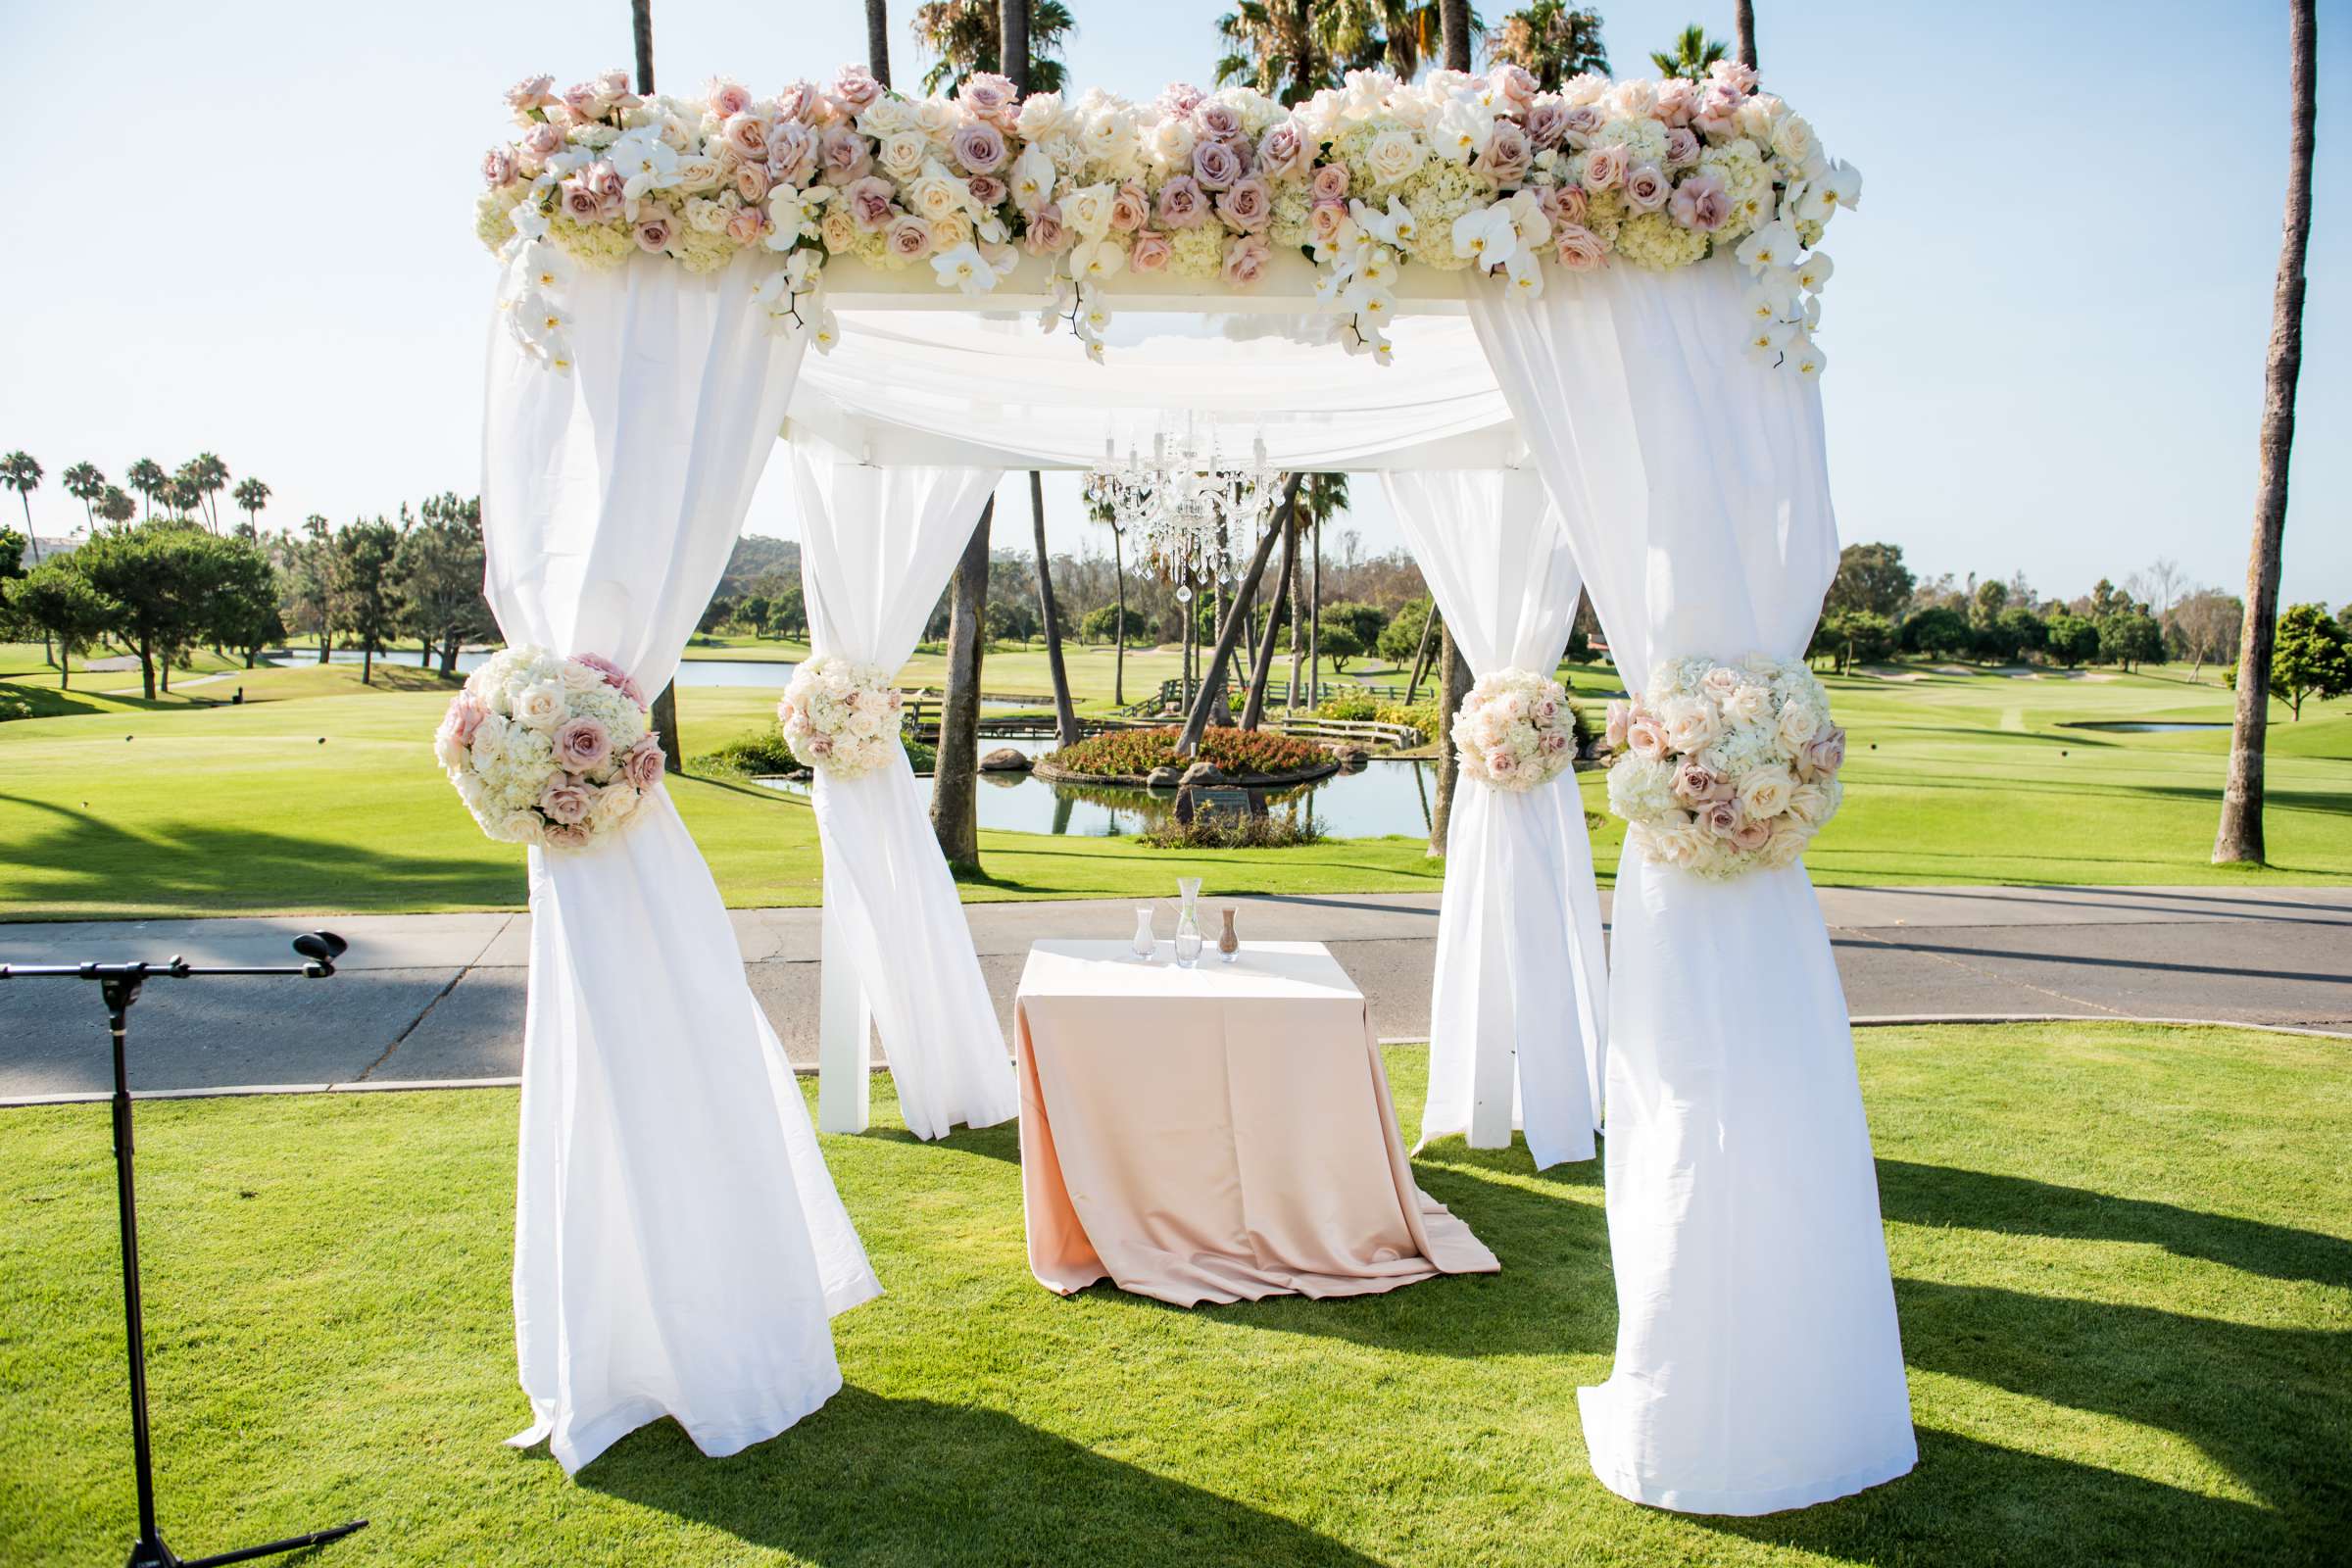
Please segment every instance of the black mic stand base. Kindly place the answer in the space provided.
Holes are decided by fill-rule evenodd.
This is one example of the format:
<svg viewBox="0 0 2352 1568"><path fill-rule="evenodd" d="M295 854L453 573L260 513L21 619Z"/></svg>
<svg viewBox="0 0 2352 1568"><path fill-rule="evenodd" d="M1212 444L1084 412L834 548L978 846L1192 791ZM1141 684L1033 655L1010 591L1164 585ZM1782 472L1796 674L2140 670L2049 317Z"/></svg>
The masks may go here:
<svg viewBox="0 0 2352 1568"><path fill-rule="evenodd" d="M350 1535L367 1526L368 1520L358 1520L324 1530L195 1559L181 1559L157 1537L146 1538L133 1544L126 1568L208 1568L252 1560L325 1544Z"/></svg>

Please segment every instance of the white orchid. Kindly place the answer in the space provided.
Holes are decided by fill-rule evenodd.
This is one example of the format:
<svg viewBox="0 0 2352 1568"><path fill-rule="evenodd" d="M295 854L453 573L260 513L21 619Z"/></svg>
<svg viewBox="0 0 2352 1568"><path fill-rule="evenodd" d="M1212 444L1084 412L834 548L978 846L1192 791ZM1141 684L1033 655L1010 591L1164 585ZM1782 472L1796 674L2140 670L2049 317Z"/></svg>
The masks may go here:
<svg viewBox="0 0 2352 1568"><path fill-rule="evenodd" d="M1454 220L1451 232L1454 255L1471 259L1474 266L1483 270L1506 263L1519 249L1517 229L1508 205L1498 203L1465 213Z"/></svg>
<svg viewBox="0 0 2352 1568"><path fill-rule="evenodd" d="M1073 275L1094 282L1109 277L1123 269L1126 261L1126 252L1118 243L1107 240L1082 242L1071 251L1070 264Z"/></svg>
<svg viewBox="0 0 2352 1568"><path fill-rule="evenodd" d="M1827 253L1817 249L1793 267L1792 273L1794 282L1807 291L1817 293L1834 273L1834 264Z"/></svg>
<svg viewBox="0 0 2352 1568"><path fill-rule="evenodd" d="M1796 328L1790 323L1775 321L1759 324L1751 333L1744 346L1746 355L1750 360L1769 365L1778 363L1796 332Z"/></svg>
<svg viewBox="0 0 2352 1568"><path fill-rule="evenodd" d="M679 161L677 152L652 130L632 130L618 137L607 151L607 157L623 180L623 200L634 202L651 192L675 183Z"/></svg>
<svg viewBox="0 0 2352 1568"><path fill-rule="evenodd" d="M1738 260L1752 270L1790 264L1803 248L1793 225L1785 220L1776 220L1758 229L1741 242L1735 253Z"/></svg>
<svg viewBox="0 0 2352 1568"><path fill-rule="evenodd" d="M1843 161L1833 161L1816 184L1838 206L1850 210L1857 208L1862 188L1862 176L1852 165Z"/></svg>
<svg viewBox="0 0 2352 1568"><path fill-rule="evenodd" d="M1826 367L1827 356L1807 333L1794 330L1786 346L1783 367L1801 376L1818 376Z"/></svg>
<svg viewBox="0 0 2352 1568"><path fill-rule="evenodd" d="M1024 150L1013 166L1008 185L1014 205L1023 213L1035 213L1052 201L1055 182L1055 172L1053 159L1042 148L1032 145Z"/></svg>
<svg viewBox="0 0 2352 1568"><path fill-rule="evenodd" d="M1510 291L1513 297L1532 300L1541 296L1544 286L1544 276L1539 253L1528 249L1515 251L1504 263L1504 270L1511 286Z"/></svg>
<svg viewBox="0 0 2352 1568"><path fill-rule="evenodd" d="M966 296L977 296L991 291L999 281L998 273L974 244L966 241L931 259L931 265L941 287L956 287Z"/></svg>

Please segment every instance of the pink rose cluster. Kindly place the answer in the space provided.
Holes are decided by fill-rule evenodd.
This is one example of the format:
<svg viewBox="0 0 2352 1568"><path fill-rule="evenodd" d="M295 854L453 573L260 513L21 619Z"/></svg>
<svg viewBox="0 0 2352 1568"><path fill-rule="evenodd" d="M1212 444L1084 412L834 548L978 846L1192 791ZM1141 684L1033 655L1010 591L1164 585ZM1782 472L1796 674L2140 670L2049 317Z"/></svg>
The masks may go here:
<svg viewBox="0 0 2352 1568"><path fill-rule="evenodd" d="M1532 790L1551 781L1572 766L1577 754L1577 709L1562 685L1547 676L1516 667L1480 675L1456 712L1450 731L1464 777L1511 793Z"/></svg>
<svg viewBox="0 0 2352 1568"><path fill-rule="evenodd" d="M527 646L501 651L474 672L452 702L434 738L435 755L484 832L494 840L568 850L582 849L630 820L647 793L661 786L664 760L659 737L650 727L641 687L625 669L599 655L561 657Z"/></svg>
<svg viewBox="0 0 2352 1568"><path fill-rule="evenodd" d="M1736 663L1717 663L1705 658L1668 661L1654 670L1647 691L1608 705L1602 744L1612 756L1608 780L1611 808L1628 823L1628 846L1651 862L1717 879L1792 864L1840 804L1845 735L1829 717L1827 695L1805 662L1751 655Z"/></svg>

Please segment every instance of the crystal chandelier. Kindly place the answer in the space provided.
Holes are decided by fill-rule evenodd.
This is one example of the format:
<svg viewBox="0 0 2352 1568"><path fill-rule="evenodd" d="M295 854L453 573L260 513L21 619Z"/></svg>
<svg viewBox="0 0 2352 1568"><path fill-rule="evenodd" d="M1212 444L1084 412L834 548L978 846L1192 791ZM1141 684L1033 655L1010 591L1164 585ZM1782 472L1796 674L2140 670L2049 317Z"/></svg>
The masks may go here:
<svg viewBox="0 0 2352 1568"><path fill-rule="evenodd" d="M1149 457L1132 447L1122 461L1113 442L1106 442L1104 463L1088 475L1087 497L1124 536L1134 539L1163 579L1174 579L1179 603L1192 599L1196 586L1232 583L1242 555L1253 547L1281 491L1278 475L1268 467L1263 441L1256 441L1247 463L1223 458L1212 436L1203 441L1189 428L1175 441L1163 433L1154 436Z"/></svg>

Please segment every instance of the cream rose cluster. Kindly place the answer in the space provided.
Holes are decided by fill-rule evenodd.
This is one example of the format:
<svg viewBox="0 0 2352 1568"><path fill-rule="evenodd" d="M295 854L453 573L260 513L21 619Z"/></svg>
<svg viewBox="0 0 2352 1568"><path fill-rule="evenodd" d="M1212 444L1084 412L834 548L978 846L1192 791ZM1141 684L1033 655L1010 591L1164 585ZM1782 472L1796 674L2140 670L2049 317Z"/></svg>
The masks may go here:
<svg viewBox="0 0 2352 1568"><path fill-rule="evenodd" d="M1613 757L1607 781L1611 808L1628 823L1627 845L1649 861L1719 879L1791 864L1839 806L1845 736L1830 717L1827 694L1806 663L1752 654L1733 665L1702 657L1664 662L1653 671L1647 690L1608 706L1604 740Z"/></svg>
<svg viewBox="0 0 2352 1568"><path fill-rule="evenodd" d="M797 666L778 707L778 718L788 747L801 763L842 779L863 775L885 764L895 753L903 755L900 695L890 684L890 673L879 667L822 654Z"/></svg>
<svg viewBox="0 0 2352 1568"><path fill-rule="evenodd" d="M1514 792L1533 790L1551 781L1573 764L1576 754L1576 708L1558 681L1525 669L1509 668L1479 677L1454 717L1451 734L1463 775L1497 789Z"/></svg>
<svg viewBox="0 0 2352 1568"><path fill-rule="evenodd" d="M634 679L616 665L592 654L564 658L527 645L500 652L473 672L449 708L434 739L435 756L485 834L495 841L578 850L632 819L646 792L661 786L664 759L656 734L649 728L646 702Z"/></svg>
<svg viewBox="0 0 2352 1568"><path fill-rule="evenodd" d="M1112 281L1129 270L1255 288L1280 251L1304 254L1318 270L1317 300L1347 319L1342 341L1386 362L1400 269L1474 270L1533 297L1550 272L1581 273L1617 263L1663 270L1732 254L1752 278L1750 354L1807 375L1825 363L1812 337L1830 263L1817 244L1835 211L1857 204L1859 174L1827 157L1812 126L1737 63L1721 62L1702 79L1622 80L1585 74L1546 93L1524 69L1502 64L1484 75L1438 70L1413 82L1364 70L1290 108L1251 88L1173 85L1142 105L1103 92L1017 94L1004 76L977 73L949 97L904 98L856 66L762 96L728 78L713 78L699 97L638 96L618 70L560 91L543 75L509 90L516 135L485 155L477 233L509 262L508 319L525 350L558 370L569 368L562 281L570 267L609 268L645 255L710 271L749 252L766 268L758 295L775 326L829 350L838 332L821 300L824 264L847 257L889 271L928 266L938 285L982 298L1026 258L1043 258L1054 299L1041 324L1064 324L1101 359Z"/></svg>

